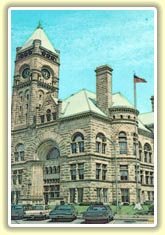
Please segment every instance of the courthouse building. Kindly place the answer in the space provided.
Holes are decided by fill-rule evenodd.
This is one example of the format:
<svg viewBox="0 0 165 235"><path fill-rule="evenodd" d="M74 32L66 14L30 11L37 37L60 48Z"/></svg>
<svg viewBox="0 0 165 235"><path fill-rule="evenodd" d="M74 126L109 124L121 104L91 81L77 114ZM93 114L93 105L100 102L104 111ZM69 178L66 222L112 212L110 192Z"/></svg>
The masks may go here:
<svg viewBox="0 0 165 235"><path fill-rule="evenodd" d="M117 201L125 203L135 203L137 200L141 202L154 199L154 111L154 96L151 97L151 110L147 113L139 113L129 101L119 92L112 95L112 79L113 69L108 65L103 65L96 68L92 68L96 74L96 93L83 89L61 101L58 96L59 86L60 52L53 47L41 25L39 25L25 44L16 49L16 55L12 98L11 121L11 201L14 203L38 203L55 204L63 201L71 203L94 202L100 202L111 203Z"/></svg>

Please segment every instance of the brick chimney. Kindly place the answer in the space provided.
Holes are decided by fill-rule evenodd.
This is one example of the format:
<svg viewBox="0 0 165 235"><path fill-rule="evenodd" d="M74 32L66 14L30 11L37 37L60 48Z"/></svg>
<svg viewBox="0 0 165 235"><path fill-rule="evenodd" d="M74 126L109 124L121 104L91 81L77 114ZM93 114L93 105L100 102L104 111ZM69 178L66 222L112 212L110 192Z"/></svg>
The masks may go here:
<svg viewBox="0 0 165 235"><path fill-rule="evenodd" d="M151 96L150 101L151 99L152 111L153 113L154 111L154 96Z"/></svg>
<svg viewBox="0 0 165 235"><path fill-rule="evenodd" d="M112 73L113 69L108 65L104 65L102 66L96 67L96 71L95 69L96 75L96 98L97 104L100 109L107 114L109 113L108 109L111 107L112 101Z"/></svg>

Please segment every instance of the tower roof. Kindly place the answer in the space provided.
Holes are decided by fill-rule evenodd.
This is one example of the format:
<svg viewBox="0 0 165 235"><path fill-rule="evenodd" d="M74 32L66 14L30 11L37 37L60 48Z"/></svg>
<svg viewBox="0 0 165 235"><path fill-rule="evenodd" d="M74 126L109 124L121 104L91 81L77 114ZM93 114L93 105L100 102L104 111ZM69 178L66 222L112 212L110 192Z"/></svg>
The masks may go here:
<svg viewBox="0 0 165 235"><path fill-rule="evenodd" d="M37 27L33 33L28 39L25 43L21 48L20 51L24 50L29 47L33 45L33 41L37 39L41 41L41 46L48 50L50 50L52 52L57 53L57 52L54 48L52 44L48 38L41 24L41 23L40 21Z"/></svg>

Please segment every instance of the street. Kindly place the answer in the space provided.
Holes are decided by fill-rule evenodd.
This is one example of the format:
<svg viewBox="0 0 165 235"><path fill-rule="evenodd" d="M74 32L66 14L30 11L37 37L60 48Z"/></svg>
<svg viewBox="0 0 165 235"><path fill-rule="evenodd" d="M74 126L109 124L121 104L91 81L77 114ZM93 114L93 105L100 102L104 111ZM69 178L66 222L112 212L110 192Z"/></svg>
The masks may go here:
<svg viewBox="0 0 165 235"><path fill-rule="evenodd" d="M12 219L11 224L27 224L31 225L38 224L45 224L49 225L50 223L50 225L57 224L85 224L85 221L82 219L81 218L71 221L66 221L54 222L49 219L45 220L13 220ZM129 220L113 220L108 223L109 224L153 224L153 222L151 221L145 221ZM104 224L102 223L96 222L93 224Z"/></svg>

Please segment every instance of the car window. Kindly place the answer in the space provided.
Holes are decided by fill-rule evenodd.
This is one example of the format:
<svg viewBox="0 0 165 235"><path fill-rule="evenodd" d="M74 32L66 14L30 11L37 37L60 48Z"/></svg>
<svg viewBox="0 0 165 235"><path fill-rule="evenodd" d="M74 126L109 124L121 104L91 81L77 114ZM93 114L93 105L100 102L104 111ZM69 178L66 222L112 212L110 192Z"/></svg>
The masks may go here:
<svg viewBox="0 0 165 235"><path fill-rule="evenodd" d="M60 205L60 206L55 207L59 210L68 210L69 209L70 211L71 207L71 206Z"/></svg>
<svg viewBox="0 0 165 235"><path fill-rule="evenodd" d="M40 205L35 205L37 206L33 206L32 209L35 210L44 210L44 207Z"/></svg>
<svg viewBox="0 0 165 235"><path fill-rule="evenodd" d="M105 211L107 209L104 207L96 206L92 206L88 208L88 210L92 210L101 211Z"/></svg>

